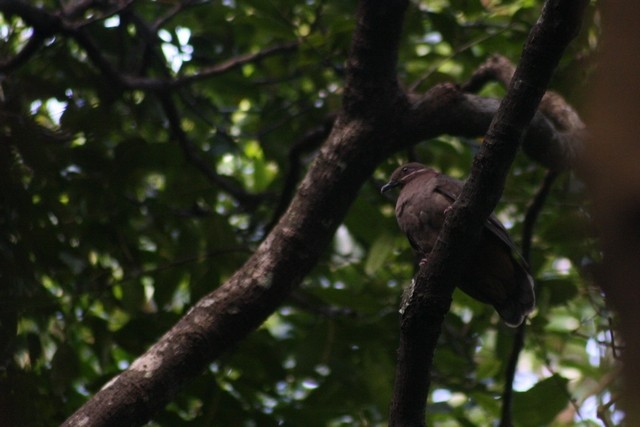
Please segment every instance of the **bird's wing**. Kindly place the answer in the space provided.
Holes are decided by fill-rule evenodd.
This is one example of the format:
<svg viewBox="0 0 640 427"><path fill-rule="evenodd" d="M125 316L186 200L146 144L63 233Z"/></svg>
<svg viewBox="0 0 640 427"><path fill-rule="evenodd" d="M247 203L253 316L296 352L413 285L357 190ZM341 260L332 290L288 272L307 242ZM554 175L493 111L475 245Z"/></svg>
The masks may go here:
<svg viewBox="0 0 640 427"><path fill-rule="evenodd" d="M416 251L420 253L423 253L424 251L418 243L413 239L411 234L409 233L405 233L406 236L412 248Z"/></svg>
<svg viewBox="0 0 640 427"><path fill-rule="evenodd" d="M503 224L499 221L495 215L491 214L485 224L485 228L502 242L509 248L510 248L518 263L528 272L529 268L526 262L522 257ZM443 195L453 203L457 198L464 183L455 179L444 175L439 175L437 184L435 187L435 191Z"/></svg>
<svg viewBox="0 0 640 427"><path fill-rule="evenodd" d="M487 229L495 236L515 252L518 253L518 250L503 224L502 224L493 213L492 213L485 224L485 228Z"/></svg>
<svg viewBox="0 0 640 427"><path fill-rule="evenodd" d="M434 188L434 191L441 194L446 198L452 203L456 200L463 186L463 182L442 174L440 174L435 177L436 181Z"/></svg>

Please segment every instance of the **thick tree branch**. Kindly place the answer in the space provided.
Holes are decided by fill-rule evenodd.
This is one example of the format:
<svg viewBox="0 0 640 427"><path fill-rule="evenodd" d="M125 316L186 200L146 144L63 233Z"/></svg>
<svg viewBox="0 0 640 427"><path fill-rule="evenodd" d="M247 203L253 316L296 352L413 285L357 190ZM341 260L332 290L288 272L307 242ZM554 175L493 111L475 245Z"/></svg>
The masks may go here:
<svg viewBox="0 0 640 427"><path fill-rule="evenodd" d="M566 101L561 95L552 91L547 91L540 102L539 111L534 118L531 125L533 134L538 130L545 127L535 123L543 120L542 116L551 122L545 125L553 127L552 133L558 136L554 139L542 138L530 138L526 137L523 141L523 151L533 159L551 169L562 170L574 165L582 152L584 143L586 139L586 127L577 112ZM461 87L464 92L477 92L487 83L491 81L497 81L507 88L515 72L515 66L506 58L500 55L493 55L475 71L469 80Z"/></svg>
<svg viewBox="0 0 640 427"><path fill-rule="evenodd" d="M560 131L584 132L585 126L578 114L572 106L568 104L562 96L555 92L551 91L546 91L540 103L539 110L548 117ZM478 68L471 77L462 87L464 91L473 93L477 92L487 83L491 81L497 81L502 84L505 88L508 87L515 72L516 67L506 58L500 55L494 55Z"/></svg>
<svg viewBox="0 0 640 427"><path fill-rule="evenodd" d="M168 332L127 370L115 378L65 422L65 426L121 426L142 424L161 408L188 382L197 376L210 362L261 324L286 298L313 266L331 238L361 186L381 161L397 146L398 132L393 129L400 121L396 116L403 112L392 108L396 104L397 85L388 64L379 63L375 57L381 51L388 50L386 57L396 57L402 15L407 4L387 1L362 1L358 13L358 24L354 37L354 45L367 42L369 49L353 48L352 64L369 64L371 73L385 86L379 89L390 97L375 96L380 103L369 102L366 109L341 114L330 136L309 170L289 208L252 257L222 286L202 299ZM363 70L349 69L351 86L345 96L345 104L353 105L353 99L364 101L367 85L362 85L354 75ZM387 36L383 39L365 40L373 25L379 25L375 30ZM389 119L386 124L373 119L382 116ZM387 22L383 17L394 17Z"/></svg>
<svg viewBox="0 0 640 427"><path fill-rule="evenodd" d="M411 94L410 98L412 105L410 112L405 118L405 124L403 128L407 133L403 143L403 148L416 142L431 138L442 133L467 137L477 137L485 134L498 110L500 99L487 98L464 92L457 86L450 83L444 83L432 88L422 95ZM544 167L558 171L565 170L575 163L579 157L586 133L583 129L572 128L565 131L554 126L555 112L547 115L538 110L526 130L522 142L529 156Z"/></svg>
<svg viewBox="0 0 640 427"><path fill-rule="evenodd" d="M402 311L401 334L395 385L390 417L390 426L423 426L425 422L425 405L430 384L429 372L442 323L451 303L451 296L461 267L470 255L484 223L499 200L508 170L518 148L520 139L534 114L565 48L578 31L583 10L588 1L547 0L540 18L530 33L519 65L476 158L469 178L445 223L426 267L421 268L410 289Z"/></svg>
<svg viewBox="0 0 640 427"><path fill-rule="evenodd" d="M383 0L370 0L366 7L361 4L357 24L360 30L353 34L352 48L348 63L349 72L347 78L343 103L343 110L348 115L365 119L371 120L370 113L377 112L376 103L382 101L405 102L403 95L401 96L397 81L396 71L397 59L397 42L400 36L404 15L408 2L404 0L397 1L395 7L389 8L389 1ZM384 28L394 32L389 33L380 30Z"/></svg>

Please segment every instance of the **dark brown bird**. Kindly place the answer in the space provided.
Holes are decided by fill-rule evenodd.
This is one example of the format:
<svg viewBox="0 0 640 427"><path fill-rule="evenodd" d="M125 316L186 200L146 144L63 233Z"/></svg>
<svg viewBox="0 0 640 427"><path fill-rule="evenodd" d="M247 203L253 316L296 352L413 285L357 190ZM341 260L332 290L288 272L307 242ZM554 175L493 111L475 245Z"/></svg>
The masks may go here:
<svg viewBox="0 0 640 427"><path fill-rule="evenodd" d="M506 324L513 327L520 325L527 314L531 312L535 304L532 278L529 273L527 265L518 252L506 229L492 213L483 229L479 245L464 271L459 286L465 293L482 302L493 305ZM417 163L409 163L400 167L393 172L388 183L382 187L381 193L396 187L401 187L395 210L400 229L406 234L411 245L424 260L433 248L440 230L444 222L446 211L458 196L463 186L462 182Z"/></svg>

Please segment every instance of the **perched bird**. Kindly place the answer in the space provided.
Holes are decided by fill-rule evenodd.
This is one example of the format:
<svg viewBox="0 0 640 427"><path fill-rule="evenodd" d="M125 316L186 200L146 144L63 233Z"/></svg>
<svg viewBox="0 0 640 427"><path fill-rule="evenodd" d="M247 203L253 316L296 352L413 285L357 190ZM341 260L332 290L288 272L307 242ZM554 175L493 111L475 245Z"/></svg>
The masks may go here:
<svg viewBox="0 0 640 427"><path fill-rule="evenodd" d="M521 324L527 314L533 310L535 303L533 280L529 273L527 265L518 252L506 229L492 213L485 224L479 244L467 266L463 271L459 287L470 296L484 303L491 304L508 326L515 327ZM380 189L383 193L395 187L401 187L395 210L399 227L406 235L411 245L423 259L422 263L433 248L445 218L446 212L461 192L464 183L418 163L409 163L399 167L393 172L388 183Z"/></svg>

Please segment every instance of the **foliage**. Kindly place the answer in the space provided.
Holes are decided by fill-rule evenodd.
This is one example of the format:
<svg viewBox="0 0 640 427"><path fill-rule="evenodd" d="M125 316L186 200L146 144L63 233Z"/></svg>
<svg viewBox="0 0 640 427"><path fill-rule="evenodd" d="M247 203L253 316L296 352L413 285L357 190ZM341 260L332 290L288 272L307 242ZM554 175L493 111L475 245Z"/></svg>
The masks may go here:
<svg viewBox="0 0 640 427"><path fill-rule="evenodd" d="M328 120L339 109L344 66L353 25L354 2L234 2L136 2L123 8L94 6L74 19L121 75L181 79L245 54L276 48L276 52L170 90L126 87L96 67L85 46L62 34L47 35L43 47L2 79L1 212L0 259L2 276L0 406L15 425L35 426L61 422L109 379L132 362L202 296L230 277L265 234L278 211L278 201L298 166L310 163L317 145L304 143L305 134ZM394 373L399 299L414 270L414 257L395 224L392 202L379 194L378 186L407 154L403 152L382 165L355 202L329 250L298 292L235 350L214 363L153 421L158 425L292 425L323 426L384 425ZM555 184L535 227L531 264L537 280L538 309L532 317L515 384L514 416L517 425L601 425L595 409L602 404L602 420L622 417L610 403L617 386L612 319L590 275L599 259L580 180L564 173ZM442 81L463 82L492 53L498 52L516 61L526 35L541 6L532 0L492 1L437 0L413 2L408 13L398 70L402 84L420 91ZM433 426L491 426L500 417L500 397L514 333L502 325L493 310L457 292L436 357L429 418ZM546 173L522 155L514 166L498 213L518 240L527 207ZM556 75L555 88L578 107L589 79L585 71L598 41L597 28L592 23L572 47ZM478 141L444 135L419 145L411 155L455 177L465 177ZM0 15L1 56L13 58L37 35L19 16ZM504 89L489 84L482 94L499 97ZM55 12L58 2L40 0L36 6ZM188 136L182 141L173 119ZM204 174L198 158L213 172ZM594 5L586 22L598 13Z"/></svg>

